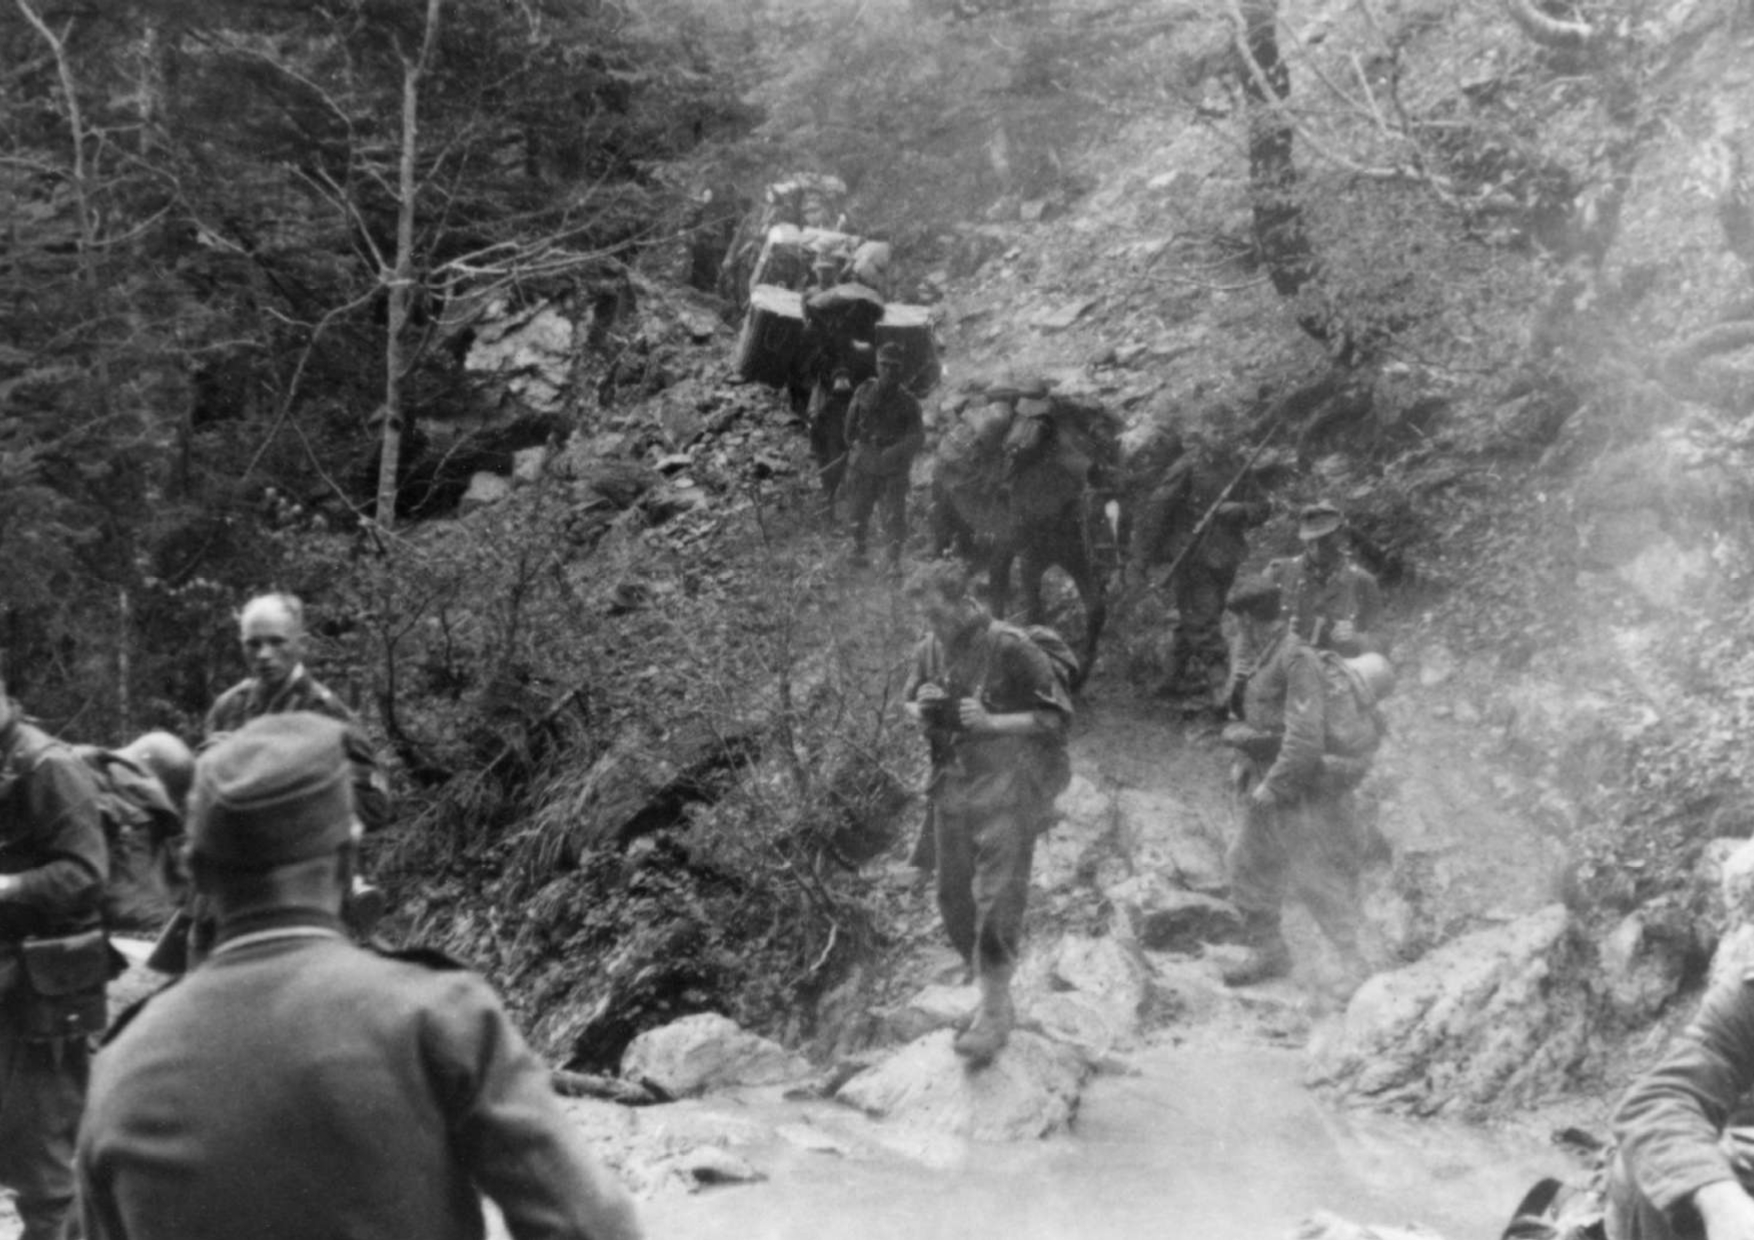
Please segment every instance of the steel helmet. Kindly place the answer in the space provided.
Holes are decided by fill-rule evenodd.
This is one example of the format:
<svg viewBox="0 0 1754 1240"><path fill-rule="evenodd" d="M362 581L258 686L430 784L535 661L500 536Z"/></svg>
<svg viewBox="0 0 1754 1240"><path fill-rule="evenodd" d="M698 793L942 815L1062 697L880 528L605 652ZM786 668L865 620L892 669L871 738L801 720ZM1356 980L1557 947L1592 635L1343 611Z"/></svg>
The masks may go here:
<svg viewBox="0 0 1754 1240"><path fill-rule="evenodd" d="M151 773L160 783L172 803L180 808L184 805L193 780L195 761L193 753L177 736L164 731L150 731L116 752L122 757Z"/></svg>
<svg viewBox="0 0 1754 1240"><path fill-rule="evenodd" d="M1350 669L1367 690L1373 703L1378 703L1392 694L1396 684L1396 675L1392 665L1385 656L1375 653L1366 653L1345 660Z"/></svg>

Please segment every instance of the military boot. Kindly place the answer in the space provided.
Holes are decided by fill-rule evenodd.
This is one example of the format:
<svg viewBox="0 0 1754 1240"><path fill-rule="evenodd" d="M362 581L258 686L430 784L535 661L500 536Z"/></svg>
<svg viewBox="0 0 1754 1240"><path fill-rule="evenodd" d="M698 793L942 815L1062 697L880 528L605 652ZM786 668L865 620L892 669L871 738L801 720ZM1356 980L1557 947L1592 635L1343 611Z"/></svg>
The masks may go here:
<svg viewBox="0 0 1754 1240"><path fill-rule="evenodd" d="M1277 914L1257 913L1244 914L1244 929L1242 943L1246 952L1239 960L1221 966L1222 981L1229 986L1240 987L1287 975L1290 971L1292 962L1289 949L1283 938Z"/></svg>
<svg viewBox="0 0 1754 1240"><path fill-rule="evenodd" d="M955 1038L953 1046L956 1053L969 1060L971 1065L980 1066L990 1062L1004 1046L1015 1023L1015 1011L1010 992L1011 968L983 968L978 979L981 994L980 1003L968 1028Z"/></svg>

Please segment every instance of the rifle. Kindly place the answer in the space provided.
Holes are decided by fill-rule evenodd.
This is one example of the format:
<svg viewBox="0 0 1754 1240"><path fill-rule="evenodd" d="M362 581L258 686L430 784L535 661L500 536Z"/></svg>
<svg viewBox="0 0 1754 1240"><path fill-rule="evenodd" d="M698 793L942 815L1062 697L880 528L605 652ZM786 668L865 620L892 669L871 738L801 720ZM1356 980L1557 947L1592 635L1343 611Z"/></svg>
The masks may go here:
<svg viewBox="0 0 1754 1240"><path fill-rule="evenodd" d="M1276 421L1269 432L1254 449L1242 466L1196 524L1187 544L1172 562L1158 584L1158 588L1166 588L1189 556L1195 550L1220 509L1243 479L1251 470L1264 449L1276 438L1284 423L1282 418Z"/></svg>

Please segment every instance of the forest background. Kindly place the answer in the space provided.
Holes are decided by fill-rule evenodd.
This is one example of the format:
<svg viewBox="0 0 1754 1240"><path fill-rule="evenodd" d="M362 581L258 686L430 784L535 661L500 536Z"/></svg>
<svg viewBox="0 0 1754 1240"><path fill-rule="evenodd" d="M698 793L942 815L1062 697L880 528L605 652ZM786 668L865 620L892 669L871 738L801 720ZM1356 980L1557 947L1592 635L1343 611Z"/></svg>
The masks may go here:
<svg viewBox="0 0 1754 1240"><path fill-rule="evenodd" d="M839 175L857 228L895 246L901 292L939 306L953 377L1016 358L1077 372L1136 426L1166 421L1248 451L1288 425L1279 517L1317 493L1344 499L1433 685L1445 650L1502 679L1551 672L1522 697L1485 686L1477 696L1530 823L1563 849L1562 895L1607 920L1662 898L1697 913L1696 864L1711 838L1747 833L1748 601L1754 234L1747 5L1733 0L1632 0L1183 4L1081 0L434 0L12 1L0 11L0 183L9 223L0 275L0 639L10 690L64 735L112 743L150 726L193 736L212 696L237 676L233 609L260 588L298 591L318 616L316 670L359 706L394 764L403 818L376 850L409 933L436 934L513 984L544 1045L580 1066L609 1066L633 1031L711 1005L800 1038L817 1032L885 935L884 906L857 868L893 840L917 759L891 710L906 609L865 598L853 627L814 524L802 443L777 397L724 383L733 303L688 284L694 249L798 169ZM567 323L565 361L543 390L469 366L478 343L549 313ZM510 500L458 516L468 478L546 445L551 467ZM1150 673L1149 609L1126 612L1106 671L1115 687ZM1686 931L1676 953L1697 974L1710 936Z"/></svg>

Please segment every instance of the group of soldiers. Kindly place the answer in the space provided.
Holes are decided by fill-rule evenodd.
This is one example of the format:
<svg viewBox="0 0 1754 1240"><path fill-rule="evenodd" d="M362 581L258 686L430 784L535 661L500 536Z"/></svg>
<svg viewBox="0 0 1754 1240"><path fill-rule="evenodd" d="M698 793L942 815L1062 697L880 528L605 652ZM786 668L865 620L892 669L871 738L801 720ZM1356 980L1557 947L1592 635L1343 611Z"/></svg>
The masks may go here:
<svg viewBox="0 0 1754 1240"><path fill-rule="evenodd" d="M1288 973L1292 960L1279 923L1287 896L1300 897L1343 957L1353 986L1369 971L1360 945L1357 884L1374 840L1359 824L1353 791L1368 771L1373 750L1344 754L1329 752L1329 672L1321 652L1357 657L1356 686L1370 712L1394 685L1379 629L1381 604L1377 581L1345 552L1345 519L1336 507L1321 502L1300 513L1301 554L1272 561L1261 576L1225 586L1221 604L1234 616L1225 699L1235 721L1223 736L1236 750L1234 777L1241 824L1227 857L1232 899L1242 916L1243 954L1222 965L1225 982L1241 986ZM955 1049L975 1063L986 1063L1004 1046L1016 1019L1009 987L1020 947L1034 843L1052 822L1073 708L1065 683L1031 633L993 618L972 593L966 568L940 561L919 568L908 586L926 628L904 694L907 711L922 729L930 754L927 829L913 863L936 871L936 896L945 931L979 988L979 1001L955 1039Z"/></svg>
<svg viewBox="0 0 1754 1240"><path fill-rule="evenodd" d="M196 755L169 733L155 733L120 752L180 813L185 905L151 958L179 978L109 1023L105 986L127 963L107 939L104 910L116 847L92 765L30 722L0 684L0 1187L12 1190L27 1240L198 1240L237 1236L475 1237L484 1233L479 1193L496 1201L513 1236L634 1240L641 1230L627 1193L594 1159L553 1095L549 1076L485 981L434 952L388 952L356 941L377 891L361 879L360 840L391 814L385 777L351 710L304 667L304 609L293 595L252 598L239 615L241 647L252 674L214 702Z"/></svg>

